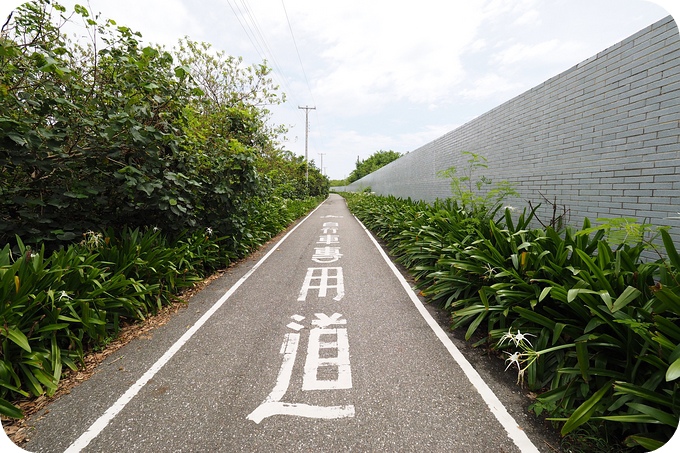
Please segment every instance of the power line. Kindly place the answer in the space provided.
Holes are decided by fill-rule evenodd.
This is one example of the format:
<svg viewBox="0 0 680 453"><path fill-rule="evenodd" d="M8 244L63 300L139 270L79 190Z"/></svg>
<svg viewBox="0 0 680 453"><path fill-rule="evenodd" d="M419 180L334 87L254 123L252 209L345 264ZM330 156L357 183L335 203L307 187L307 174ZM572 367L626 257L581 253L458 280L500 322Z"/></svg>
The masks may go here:
<svg viewBox="0 0 680 453"><path fill-rule="evenodd" d="M258 45L259 44L256 39L254 41L254 36L250 27L242 21L241 16L243 16L240 9L236 3L236 9L230 0L227 1L235 16L245 33L251 43L262 60L266 60L264 53ZM238 8L238 14L236 10Z"/></svg>
<svg viewBox="0 0 680 453"><path fill-rule="evenodd" d="M263 33L257 18L248 4L247 0L240 0L249 18L251 23L254 27L260 42L266 52L269 56L280 78L282 83L286 88L293 98L293 91L287 83L286 77L284 76L284 72L278 62L276 57Z"/></svg>
<svg viewBox="0 0 680 453"><path fill-rule="evenodd" d="M258 54L261 60L267 61L271 61L276 70L274 72L287 93L291 98L295 99L292 88L288 85L286 77L267 41L252 10L248 5L246 0L240 0L243 11L237 2L239 0L227 0L228 4L254 49ZM297 112L290 104L285 103L287 108Z"/></svg>
<svg viewBox="0 0 680 453"><path fill-rule="evenodd" d="M291 35L296 51L301 68L307 85L309 91L313 101L314 101L314 97L311 88L300 54L289 18L285 5L284 0L281 1L285 15Z"/></svg>
<svg viewBox="0 0 680 453"><path fill-rule="evenodd" d="M270 60L276 70L274 72L277 77L283 85L291 100L296 101L295 93L289 85L283 71L266 39L258 21L247 0L227 0L233 12L254 48L262 60ZM294 34L290 20L284 1L282 0L282 6L298 59L304 78L312 100L314 100L314 97ZM309 122L309 109L316 109L310 108L306 110L305 119L305 160L307 160L308 146ZM285 102L285 107L291 109L294 107L289 103ZM300 105L300 103L296 102L294 103Z"/></svg>

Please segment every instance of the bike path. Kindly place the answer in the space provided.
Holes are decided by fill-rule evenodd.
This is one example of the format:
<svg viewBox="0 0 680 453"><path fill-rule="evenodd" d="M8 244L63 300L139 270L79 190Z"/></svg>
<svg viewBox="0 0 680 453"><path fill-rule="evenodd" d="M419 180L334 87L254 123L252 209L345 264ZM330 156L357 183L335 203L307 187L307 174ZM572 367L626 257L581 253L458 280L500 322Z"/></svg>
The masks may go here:
<svg viewBox="0 0 680 453"><path fill-rule="evenodd" d="M502 452L539 451L484 383L474 379L475 372L446 340L444 332L434 330L425 309L419 308L372 239L349 212L342 197L332 195L285 237L230 271L191 299L187 308L148 337L137 339L110 356L91 378L49 406L49 412L35 415L27 450L36 452L69 451L99 452L212 451L486 451Z"/></svg>

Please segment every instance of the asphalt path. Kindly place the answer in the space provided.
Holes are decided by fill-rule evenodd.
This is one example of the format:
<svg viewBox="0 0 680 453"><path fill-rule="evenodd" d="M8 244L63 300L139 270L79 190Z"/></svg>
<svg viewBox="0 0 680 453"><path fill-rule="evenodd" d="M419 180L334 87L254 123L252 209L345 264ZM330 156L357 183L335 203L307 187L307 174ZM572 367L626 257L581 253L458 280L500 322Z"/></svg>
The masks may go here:
<svg viewBox="0 0 680 453"><path fill-rule="evenodd" d="M551 451L526 417L513 391L495 381L488 385L432 317L372 237L350 213L341 196L333 195L286 234L203 289L168 323L110 355L91 378L32 418L30 440L24 448L33 452L77 452L390 451L509 452ZM496 394L511 402L507 410Z"/></svg>

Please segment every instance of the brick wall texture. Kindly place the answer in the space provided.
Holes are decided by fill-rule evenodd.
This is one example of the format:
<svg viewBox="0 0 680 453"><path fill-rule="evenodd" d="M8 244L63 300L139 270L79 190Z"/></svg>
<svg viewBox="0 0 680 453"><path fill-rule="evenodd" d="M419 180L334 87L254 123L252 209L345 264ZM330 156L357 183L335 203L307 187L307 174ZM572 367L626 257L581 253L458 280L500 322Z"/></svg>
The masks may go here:
<svg viewBox="0 0 680 453"><path fill-rule="evenodd" d="M450 180L438 177L438 172L452 166L463 169L468 157L461 154L465 150L487 157L489 168L480 173L496 181L506 180L515 183L520 196L507 203L522 209L530 199L534 205L543 201L543 196L569 210L569 224L580 226L584 217L594 220L603 217L634 217L641 221L647 218L653 225L671 225L675 238L680 239L680 220L668 219L680 213L680 37L675 21L669 16L596 55L397 160L349 186L347 190L356 190L370 186L375 193L430 201L451 196ZM552 216L552 208L544 201L538 216L549 220Z"/></svg>

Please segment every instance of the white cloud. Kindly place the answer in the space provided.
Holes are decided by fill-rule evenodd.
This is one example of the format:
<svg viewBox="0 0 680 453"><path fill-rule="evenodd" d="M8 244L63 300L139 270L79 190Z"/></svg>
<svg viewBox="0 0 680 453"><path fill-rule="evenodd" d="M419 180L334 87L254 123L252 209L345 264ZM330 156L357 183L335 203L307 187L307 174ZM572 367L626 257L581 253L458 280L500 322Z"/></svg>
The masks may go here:
<svg viewBox="0 0 680 453"><path fill-rule="evenodd" d="M512 92L522 87L522 83L514 82L506 78L494 73L489 73L475 80L470 87L463 90L459 93L463 98L480 99L489 98L504 93Z"/></svg>
<svg viewBox="0 0 680 453"><path fill-rule="evenodd" d="M343 2L343 9L331 8L324 14L329 5L316 3L307 10L297 9L297 14L314 16L315 22L303 21L306 33L314 34L324 46L317 55L324 61L326 69L315 72L314 94L343 112L348 102L361 109L375 109L401 99L427 104L449 93L461 81L463 74L460 55L465 47L475 38L482 13L482 2L472 2L452 5L447 2L422 2L416 7L412 4L396 4L391 1L366 1L350 0Z"/></svg>
<svg viewBox="0 0 680 453"><path fill-rule="evenodd" d="M513 25L518 26L523 26L534 25L540 22L540 13L536 10L529 10L520 15L517 19L514 20Z"/></svg>
<svg viewBox="0 0 680 453"><path fill-rule="evenodd" d="M92 8L143 34L144 41L172 46L186 34L194 40L207 42L230 55L242 55L247 63L259 63L265 57L274 68L274 79L286 93L290 103L273 108L273 123L292 125L285 147L298 154L304 154L305 121L299 105L315 105L318 109L310 114L310 158L317 158L317 152L328 152L323 161L332 177L340 178L352 170L358 153L364 158L379 149L412 150L455 128L452 124L467 121L589 57L663 17L658 7L644 0L554 0L494 0L397 2L385 0L283 0L298 46L296 50L281 0L89 0ZM0 16L5 18L10 9L24 1L0 1ZM677 0L652 0L669 9L677 6ZM70 8L80 0L57 0ZM306 71L304 75L298 57L298 50Z"/></svg>
<svg viewBox="0 0 680 453"><path fill-rule="evenodd" d="M544 57L554 52L562 44L556 39L551 40L533 44L528 44L520 43L514 44L507 48L497 53L493 56L493 60L498 63L505 65L514 64L521 61Z"/></svg>

